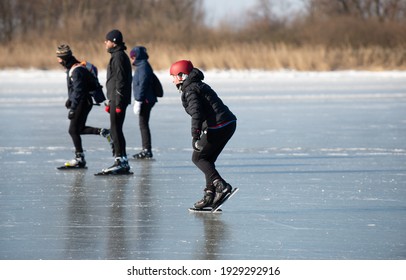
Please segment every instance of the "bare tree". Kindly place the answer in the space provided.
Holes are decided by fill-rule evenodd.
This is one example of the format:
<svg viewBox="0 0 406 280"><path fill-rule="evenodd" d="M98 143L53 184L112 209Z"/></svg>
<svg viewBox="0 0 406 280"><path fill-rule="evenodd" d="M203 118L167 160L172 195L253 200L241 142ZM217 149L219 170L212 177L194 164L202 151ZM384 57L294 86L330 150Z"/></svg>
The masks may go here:
<svg viewBox="0 0 406 280"><path fill-rule="evenodd" d="M9 41L13 38L14 26L13 15L12 10L12 0L0 0L0 41Z"/></svg>
<svg viewBox="0 0 406 280"><path fill-rule="evenodd" d="M201 0L117 0L113 1L107 0L33 0L29 1L23 0L0 0L0 41L13 39L11 38L36 36L40 33L54 36L62 36L68 39L73 37L92 38L96 36L100 36L99 32L105 32L109 29L120 26L120 28L148 38L173 37L184 37L188 34L191 34L202 26L204 13Z"/></svg>
<svg viewBox="0 0 406 280"><path fill-rule="evenodd" d="M309 0L310 8L310 12L319 11L326 16L347 16L365 20L372 19L377 19L382 22L385 21L405 21L406 4L406 0Z"/></svg>

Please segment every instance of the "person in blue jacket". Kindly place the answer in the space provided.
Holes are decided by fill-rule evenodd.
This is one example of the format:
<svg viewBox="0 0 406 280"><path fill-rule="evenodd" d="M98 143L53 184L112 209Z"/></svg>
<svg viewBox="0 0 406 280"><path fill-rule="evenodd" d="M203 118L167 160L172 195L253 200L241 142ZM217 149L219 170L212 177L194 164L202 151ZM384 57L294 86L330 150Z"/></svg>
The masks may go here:
<svg viewBox="0 0 406 280"><path fill-rule="evenodd" d="M132 84L134 103L134 113L139 116L139 122L142 144L142 152L132 155L136 159L151 159L153 156L152 152L151 133L149 125L151 110L157 101L157 97L153 90L153 70L148 60L149 58L146 48L143 46L135 46L130 53L130 58L132 63L135 67Z"/></svg>

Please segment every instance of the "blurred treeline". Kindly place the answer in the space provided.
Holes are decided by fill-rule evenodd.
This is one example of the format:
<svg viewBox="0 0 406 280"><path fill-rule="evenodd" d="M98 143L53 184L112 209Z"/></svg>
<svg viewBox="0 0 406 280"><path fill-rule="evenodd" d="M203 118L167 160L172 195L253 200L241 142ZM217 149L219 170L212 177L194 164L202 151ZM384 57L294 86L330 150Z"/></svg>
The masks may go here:
<svg viewBox="0 0 406 280"><path fill-rule="evenodd" d="M231 21L224 21L213 27L205 22L206 13L200 0L7 0L0 0L0 68L28 67L46 69L58 67L55 57L56 46L61 43L68 43L73 49L76 58L90 60L101 68L107 64L109 56L104 47L105 34L113 28L120 29L123 33L126 44L129 49L136 45L145 45L149 51L151 62L155 69L168 69L171 63L179 59L189 59L199 67L207 69L213 68L224 69L267 69L328 70L351 69L380 70L405 69L406 21L406 0L299 0L304 8L299 12L282 14L274 8L283 1L271 0L256 0L254 7Z"/></svg>

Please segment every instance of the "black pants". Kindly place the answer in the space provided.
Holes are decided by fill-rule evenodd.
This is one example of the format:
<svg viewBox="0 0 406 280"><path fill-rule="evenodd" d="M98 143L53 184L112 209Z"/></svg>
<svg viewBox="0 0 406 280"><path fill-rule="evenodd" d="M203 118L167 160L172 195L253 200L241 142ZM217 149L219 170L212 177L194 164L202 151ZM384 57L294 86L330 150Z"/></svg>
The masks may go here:
<svg viewBox="0 0 406 280"><path fill-rule="evenodd" d="M210 187L215 179L222 179L215 166L215 163L218 157L229 140L230 140L236 129L236 122L233 122L222 128L214 129L208 129L206 133L202 135L199 144L203 147L200 152L194 151L192 155L192 160L195 165L204 173L206 181L206 187Z"/></svg>
<svg viewBox="0 0 406 280"><path fill-rule="evenodd" d="M149 124L150 115L152 108L155 104L143 103L142 103L140 112L139 117L139 124L141 136L142 144L142 148L144 149L151 150L152 146L151 141L151 134Z"/></svg>
<svg viewBox="0 0 406 280"><path fill-rule="evenodd" d="M82 153L83 151L81 135L88 134L100 134L100 128L91 127L86 125L87 118L93 106L92 99L85 98L80 101L77 108L76 107L74 118L70 122L69 129L69 133L73 141L75 148L75 153Z"/></svg>
<svg viewBox="0 0 406 280"><path fill-rule="evenodd" d="M114 146L114 156L117 157L123 157L127 156L126 151L126 142L123 131L123 127L125 118L126 110L127 106L123 108L120 107L121 111L121 113L117 114L116 111L116 106L115 102L110 101L110 130L111 136L113 140Z"/></svg>

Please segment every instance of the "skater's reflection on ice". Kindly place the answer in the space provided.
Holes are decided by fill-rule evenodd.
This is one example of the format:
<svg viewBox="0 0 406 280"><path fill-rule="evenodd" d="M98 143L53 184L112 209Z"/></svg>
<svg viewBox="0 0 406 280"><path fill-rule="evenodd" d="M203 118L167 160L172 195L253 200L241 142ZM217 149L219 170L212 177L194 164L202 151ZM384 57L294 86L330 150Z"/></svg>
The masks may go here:
<svg viewBox="0 0 406 280"><path fill-rule="evenodd" d="M92 252L96 246L95 242L96 242L97 229L95 227L91 227L91 206L88 198L89 196L88 190L86 189L85 178L86 171L81 171L75 170L73 174L73 180L69 190L70 194L70 199L67 210L68 210L68 215L65 250L64 249L66 259L78 259L91 258L91 256L86 257L86 252Z"/></svg>
<svg viewBox="0 0 406 280"><path fill-rule="evenodd" d="M128 182L130 177L131 176L123 175L122 176L112 177L110 181L111 183L110 204L110 209L108 225L107 255L107 259L116 259L114 260L124 259L128 258L127 254L126 233L126 227L125 212L128 207L124 207L127 196L129 186Z"/></svg>
<svg viewBox="0 0 406 280"><path fill-rule="evenodd" d="M228 228L227 223L222 220L222 214L200 213L194 213L195 216L203 222L204 232L204 236L196 242L198 246L195 251L195 259L206 260L217 260L219 256L223 256L226 254L227 246L226 248L227 241L230 237L230 233Z"/></svg>

